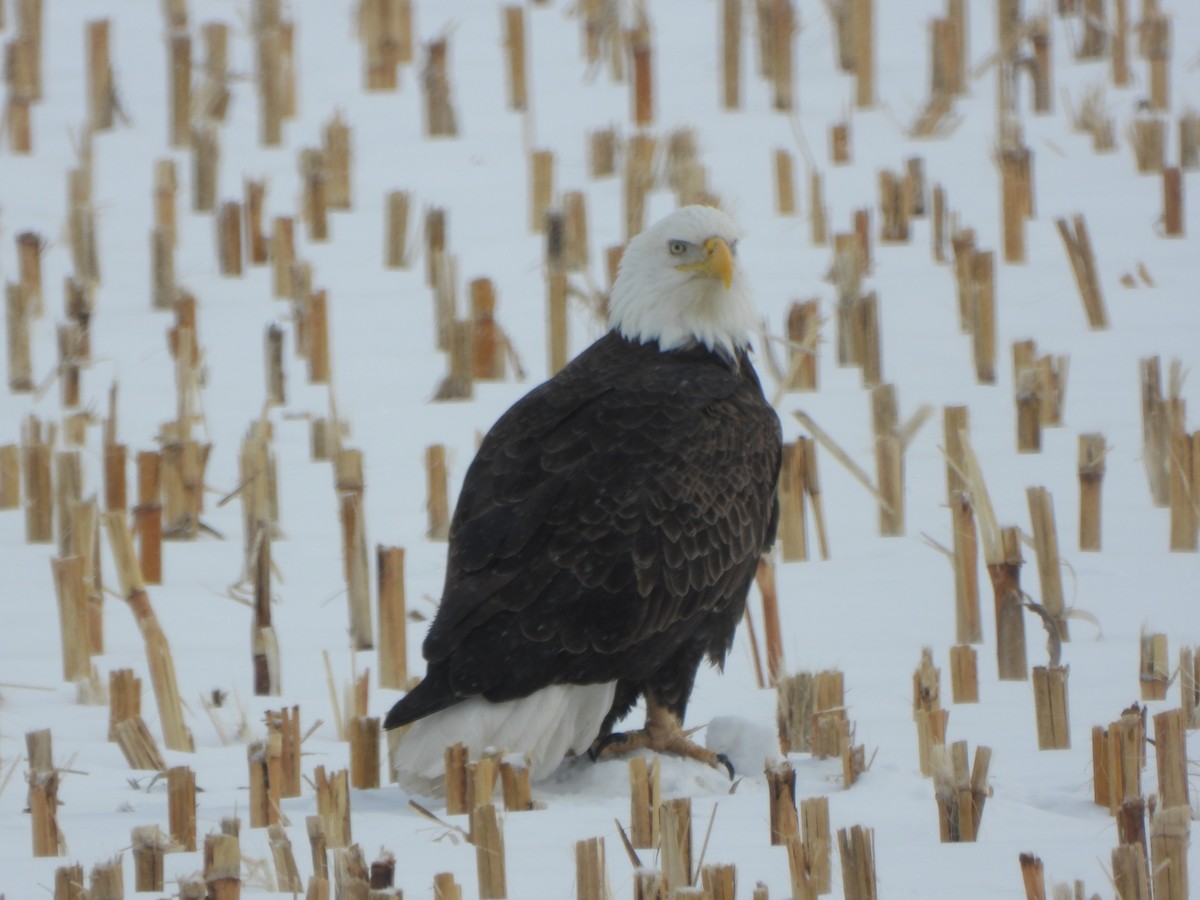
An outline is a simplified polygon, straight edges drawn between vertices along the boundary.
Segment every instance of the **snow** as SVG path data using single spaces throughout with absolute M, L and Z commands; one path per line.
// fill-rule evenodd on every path
M 430 616 L 441 586 L 445 545 L 425 540 L 423 450 L 431 442 L 448 446 L 453 492 L 481 431 L 546 372 L 542 238 L 528 231 L 528 149 L 554 149 L 556 189 L 586 192 L 594 284 L 603 285 L 602 250 L 623 239 L 620 179 L 589 179 L 586 132 L 613 124 L 632 135 L 629 88 L 587 68 L 573 3 L 527 5 L 531 113 L 506 111 L 500 7 L 464 0 L 415 4 L 421 41 L 447 32 L 459 138 L 424 139 L 418 67 L 406 67 L 400 92 L 366 94 L 351 5 L 295 1 L 299 118 L 285 124 L 285 147 L 260 148 L 248 5 L 193 2 L 194 60 L 202 22 L 229 22 L 234 99 L 221 135 L 220 199 L 241 199 L 243 177 L 267 178 L 267 219 L 299 210 L 298 149 L 319 144 L 321 127 L 339 110 L 352 129 L 354 210 L 331 214 L 332 241 L 314 245 L 297 222 L 298 251 L 329 295 L 334 386 L 311 387 L 293 353 L 289 305 L 272 299 L 267 267 L 250 268 L 240 280 L 218 275 L 213 217 L 190 212 L 191 155 L 167 148 L 167 58 L 160 5 L 147 0 L 45 4 L 45 100 L 33 108 L 35 155 L 0 154 L 1 274 L 16 280 L 15 233 L 43 234 L 46 313 L 33 325 L 36 378 L 52 372 L 63 279 L 70 272 L 65 189 L 85 114 L 84 21 L 110 16 L 117 91 L 131 122 L 94 139 L 101 275 L 83 405 L 103 417 L 109 384 L 119 383 L 119 439 L 145 450 L 176 409 L 166 314 L 150 310 L 153 161 L 174 158 L 180 171 L 178 280 L 199 298 L 199 338 L 206 355 L 205 434 L 212 443 L 205 522 L 225 538 L 164 545 L 164 583 L 149 592 L 172 649 L 197 753 L 165 752 L 168 763 L 196 770 L 201 835 L 247 807 L 246 742 L 264 734 L 263 712 L 299 703 L 302 730 L 322 721 L 304 745 L 304 773 L 345 767 L 348 747 L 337 740 L 321 654 L 328 651 L 338 685 L 375 664 L 374 652 L 350 654 L 335 492 L 328 464 L 309 461 L 309 418 L 336 408 L 365 459 L 367 539 L 406 548 L 409 608 Z M 916 220 L 910 244 L 875 247 L 868 287 L 879 292 L 884 377 L 896 384 L 902 419 L 922 405 L 968 404 L 972 435 L 1000 521 L 1030 531 L 1024 488 L 1043 484 L 1053 493 L 1069 603 L 1100 622 L 1073 621 L 1063 658 L 1070 670 L 1071 750 L 1038 751 L 1029 683 L 997 681 L 988 585 L 981 584 L 985 644 L 978 646 L 981 704 L 951 706 L 947 738 L 992 747 L 991 789 L 976 844 L 940 844 L 932 783 L 919 775 L 910 676 L 929 645 L 949 696 L 948 648 L 955 642 L 951 568 L 920 536 L 950 543 L 939 416 L 918 432 L 906 455 L 907 537 L 878 538 L 874 500 L 824 451 L 819 458 L 832 559 L 778 566 L 784 646 L 789 671 L 841 668 L 856 734 L 874 763 L 855 786 L 843 791 L 839 764 L 794 753 L 798 796 L 829 795 L 832 827 L 873 827 L 880 897 L 1019 897 L 1018 853 L 1038 853 L 1052 882 L 1084 881 L 1090 893 L 1112 896 L 1106 874 L 1116 823 L 1092 798 L 1090 733 L 1138 698 L 1138 631 L 1165 632 L 1173 665 L 1180 647 L 1200 644 L 1197 555 L 1168 551 L 1168 511 L 1152 506 L 1143 469 L 1137 359 L 1153 354 L 1194 367 L 1200 330 L 1197 174 L 1185 172 L 1186 239 L 1161 237 L 1161 179 L 1137 173 L 1124 131 L 1148 89 L 1146 63 L 1131 54 L 1135 86 L 1105 94 L 1118 128 L 1118 151 L 1099 157 L 1070 125 L 1063 100 L 1108 79 L 1107 63 L 1073 60 L 1068 22 L 1053 18 L 1055 113 L 1034 117 L 1021 81 L 1022 126 L 1034 157 L 1036 218 L 1027 225 L 1028 263 L 997 266 L 997 384 L 975 384 L 969 338 L 959 333 L 952 271 L 931 261 L 928 220 Z M 877 229 L 877 172 L 918 154 L 982 249 L 1000 249 L 994 69 L 981 66 L 948 139 L 913 141 L 904 132 L 926 96 L 929 19 L 944 12 L 942 3 L 876 3 L 879 106 L 853 111 L 853 82 L 834 68 L 832 28 L 824 3 L 799 3 L 796 118 L 777 113 L 755 71 L 753 30 L 746 23 L 742 111 L 719 110 L 717 3 L 665 0 L 653 4 L 656 133 L 693 126 L 712 187 L 747 234 L 738 249 L 763 316 L 778 333 L 789 301 L 817 295 L 831 317 L 830 248 L 811 246 L 807 219 L 774 214 L 772 151 L 804 142 L 824 177 L 831 229 L 848 230 L 854 210 L 871 206 Z M 49 545 L 26 545 L 21 512 L 0 512 L 0 895 L 40 897 L 57 867 L 78 860 L 87 868 L 127 849 L 131 827 L 167 823 L 166 782 L 130 769 L 107 736 L 107 708 L 83 704 L 62 677 Z M 692 796 L 696 845 L 713 819 L 705 862 L 735 862 L 744 894 L 759 880 L 778 898 L 791 894 L 785 849 L 769 846 L 763 759 L 774 754 L 774 692 L 757 689 L 744 633 L 722 674 L 702 669 L 687 720 L 736 762 L 738 782 L 692 762 L 662 759 L 663 796 Z M 528 371 L 527 381 L 478 386 L 471 402 L 430 402 L 447 364 L 433 349 L 432 303 L 420 258 L 405 272 L 382 267 L 385 193 L 410 189 L 420 207 L 444 206 L 460 284 L 485 275 L 497 284 L 498 316 Z M 282 538 L 273 545 L 283 696 L 252 696 L 249 609 L 228 597 L 242 567 L 241 510 L 215 501 L 236 486 L 239 439 L 263 410 L 262 331 L 273 321 L 287 328 L 288 405 L 269 412 L 279 470 Z M 569 762 L 533 792 L 540 809 L 503 818 L 510 897 L 564 897 L 574 890 L 573 841 L 602 835 L 613 896 L 631 897 L 633 873 L 613 825 L 630 817 L 625 762 Z M 397 884 L 410 896 L 429 896 L 434 873 L 453 870 L 467 897 L 477 894 L 474 848 L 413 810 L 395 786 L 352 793 L 353 837 L 371 860 L 382 846 L 397 854 Z M 802 408 L 870 471 L 870 401 L 857 370 L 835 367 L 832 321 L 823 328 L 819 393 L 785 395 L 778 406 L 788 439 L 803 433 L 791 412 Z M 1041 454 L 1016 454 L 1011 342 L 1028 338 L 1071 361 L 1063 427 L 1045 431 Z M 66 857 L 32 859 L 22 777 L 25 732 L 52 729 Z M 1078 552 L 1076 436 L 1097 430 L 1107 436 L 1103 552 Z M 1174 26 L 1169 157 L 1176 158 L 1178 114 L 1200 99 L 1200 6 L 1164 1 Z M 1054 218 L 1086 215 L 1112 328 L 1089 331 Z M 106 652 L 94 661 L 101 675 L 128 666 L 144 678 L 143 717 L 161 740 L 140 633 L 125 605 L 114 597 L 105 602 Z M 18 443 L 24 416 L 60 419 L 57 385 L 38 397 L 0 392 L 0 443 Z M 282 805 L 303 879 L 311 873 L 303 820 L 317 808 L 311 787 Z M 985 61 L 996 44 L 992 10 L 970 3 L 970 67 Z M 845 115 L 852 123 L 853 165 L 830 165 L 825 135 Z M 580 305 L 570 319 L 572 351 L 583 349 L 602 329 Z M 84 494 L 101 488 L 100 432 L 89 429 Z M 200 853 L 167 854 L 167 883 L 202 869 Z M 242 826 L 246 857 L 271 858 L 265 831 Z M 230 696 L 217 712 L 228 746 L 200 704 L 216 688 Z M 1026 619 L 1030 664 L 1044 661 L 1041 626 Z M 1118 279 L 1142 262 L 1156 285 L 1125 289 Z M 372 681 L 371 710 L 382 716 L 398 695 Z M 669 191 L 652 194 L 647 223 L 674 206 Z M 1033 552 L 1026 549 L 1025 588 L 1037 596 Z M 417 672 L 422 628 L 410 627 L 410 657 Z M 1178 684 L 1150 713 L 1179 705 Z M 1196 841 L 1188 849 L 1193 885 L 1200 876 Z M 1143 789 L 1157 789 L 1152 753 Z M 117 584 L 105 547 L 105 583 Z

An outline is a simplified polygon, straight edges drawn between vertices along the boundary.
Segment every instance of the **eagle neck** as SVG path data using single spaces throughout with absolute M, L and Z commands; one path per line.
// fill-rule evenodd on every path
M 749 363 L 748 356 L 749 347 L 740 347 L 732 349 L 723 344 L 712 347 L 694 339 L 680 345 L 663 349 L 657 339 L 642 340 L 629 337 L 614 329 L 609 336 L 631 347 L 656 353 L 666 358 L 673 358 L 691 362 L 705 361 L 717 364 L 735 374 L 740 374 Z

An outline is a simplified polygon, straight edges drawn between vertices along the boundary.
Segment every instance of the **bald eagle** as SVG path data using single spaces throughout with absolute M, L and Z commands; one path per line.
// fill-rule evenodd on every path
M 490 747 L 528 754 L 534 780 L 547 776 L 569 754 L 612 755 L 643 748 L 686 756 L 714 765 L 728 761 L 688 740 L 681 728 L 698 667 L 705 657 L 719 667 L 730 649 L 760 557 L 775 541 L 781 438 L 779 419 L 765 399 L 748 354 L 756 316 L 736 254 L 738 230 L 728 216 L 713 207 L 691 206 L 677 210 L 629 241 L 610 298 L 610 331 L 554 376 L 513 405 L 487 433 L 465 477 L 452 521 L 443 598 L 422 646 L 428 673 L 388 712 L 385 729 L 412 724 L 400 740 L 393 761 L 404 785 L 413 790 L 437 789 L 446 747 L 463 741 L 473 756 Z M 612 733 L 641 697 L 646 705 L 645 727 L 638 732 Z

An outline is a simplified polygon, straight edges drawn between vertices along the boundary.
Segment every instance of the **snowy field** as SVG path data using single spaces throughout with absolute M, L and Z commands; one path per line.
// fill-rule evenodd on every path
M 1172 670 L 1181 648 L 1200 645 L 1198 555 L 1169 550 L 1169 510 L 1153 505 L 1143 460 L 1139 359 L 1200 361 L 1200 179 L 1184 172 L 1184 237 L 1163 236 L 1161 176 L 1137 173 L 1127 131 L 1149 94 L 1149 66 L 1130 37 L 1131 86 L 1113 88 L 1108 59 L 1076 60 L 1081 20 L 1054 15 L 1056 3 L 1025 5 L 1050 17 L 1054 111 L 1035 116 L 1025 73 L 1015 101 L 1032 159 L 1036 215 L 1026 224 L 1027 263 L 1004 264 L 997 145 L 995 4 L 968 3 L 967 92 L 955 101 L 956 125 L 938 138 L 912 139 L 907 132 L 929 95 L 929 25 L 944 3 L 876 1 L 877 104 L 856 109 L 854 78 L 837 70 L 833 24 L 825 3 L 798 3 L 794 114 L 777 112 L 758 70 L 754 4 L 745 4 L 742 109 L 721 108 L 719 2 L 651 2 L 656 137 L 691 127 L 711 190 L 746 231 L 739 253 L 769 331 L 781 335 L 791 301 L 820 298 L 819 391 L 781 394 L 777 406 L 787 440 L 806 434 L 792 413 L 802 409 L 873 476 L 870 394 L 858 368 L 837 366 L 831 244 L 813 246 L 805 156 L 823 175 L 830 233 L 852 231 L 854 210 L 871 208 L 873 262 L 864 287 L 878 292 L 883 378 L 896 386 L 901 422 L 926 403 L 936 412 L 907 448 L 905 537 L 879 537 L 875 500 L 828 451 L 818 450 L 831 559 L 777 564 L 783 650 L 788 671 L 842 670 L 849 715 L 871 767 L 844 790 L 839 762 L 793 753 L 798 798 L 828 794 L 832 828 L 873 828 L 879 898 L 1019 898 L 1021 852 L 1041 857 L 1049 884 L 1083 882 L 1088 896 L 1114 897 L 1109 858 L 1118 841 L 1114 817 L 1093 802 L 1091 733 L 1139 699 L 1139 631 L 1166 634 Z M 163 582 L 148 593 L 170 644 L 196 752 L 163 751 L 168 764 L 195 770 L 200 838 L 248 807 L 247 743 L 265 736 L 264 712 L 298 704 L 304 741 L 303 774 L 346 767 L 349 746 L 338 739 L 323 654 L 339 688 L 371 669 L 370 713 L 381 717 L 400 694 L 377 687 L 375 653 L 350 651 L 340 525 L 331 464 L 310 459 L 310 419 L 337 413 L 364 459 L 367 544 L 405 547 L 408 609 L 428 620 L 440 593 L 446 544 L 426 540 L 425 446 L 446 445 L 452 502 L 480 435 L 508 405 L 548 374 L 543 236 L 529 231 L 530 150 L 555 152 L 555 192 L 582 191 L 587 199 L 591 266 L 569 278 L 581 290 L 605 287 L 604 251 L 625 239 L 621 176 L 590 177 L 587 134 L 612 125 L 624 140 L 634 134 L 629 85 L 585 61 L 579 3 L 526 3 L 530 111 L 508 110 L 501 7 L 477 0 L 414 3 L 419 53 L 395 92 L 366 92 L 353 4 L 298 0 L 284 6 L 294 29 L 298 106 L 278 148 L 260 146 L 251 4 L 195 0 L 189 6 L 196 84 L 201 78 L 203 23 L 228 23 L 232 101 L 221 126 L 218 200 L 241 199 L 245 177 L 267 181 L 265 219 L 296 215 L 296 253 L 328 296 L 332 384 L 312 385 L 294 351 L 293 305 L 272 297 L 270 265 L 219 275 L 213 214 L 191 211 L 192 153 L 168 146 L 168 61 L 162 5 L 146 0 L 46 1 L 42 100 L 33 106 L 33 155 L 0 147 L 0 275 L 18 280 L 17 233 L 41 234 L 45 312 L 31 324 L 35 394 L 0 391 L 0 444 L 19 444 L 25 417 L 62 422 L 55 339 L 65 278 L 74 271 L 67 230 L 67 182 L 87 116 L 85 22 L 109 17 L 115 85 L 124 121 L 93 138 L 93 188 L 100 270 L 81 405 L 95 414 L 83 450 L 83 496 L 102 492 L 102 424 L 111 384 L 119 385 L 117 437 L 134 451 L 154 449 L 161 425 L 176 416 L 174 364 L 165 337 L 174 317 L 151 307 L 154 162 L 174 158 L 179 175 L 176 281 L 194 295 L 205 376 L 197 436 L 211 444 L 203 521 L 212 533 L 163 545 Z M 59 866 L 78 861 L 86 870 L 124 852 L 125 891 L 133 894 L 130 829 L 167 823 L 166 781 L 130 767 L 107 735 L 108 709 L 64 683 L 50 544 L 27 544 L 21 511 L 0 511 L 0 892 L 11 900 L 46 896 Z M 1000 524 L 1032 532 L 1025 488 L 1044 485 L 1053 495 L 1067 604 L 1091 617 L 1074 619 L 1061 658 L 1069 668 L 1070 749 L 1039 752 L 1030 682 L 998 680 L 990 583 L 980 561 L 979 704 L 950 704 L 949 649 L 956 643 L 953 569 L 926 538 L 950 546 L 941 408 L 969 406 L 971 435 Z M 735 760 L 737 783 L 695 763 L 662 759 L 663 797 L 691 796 L 697 849 L 712 821 L 704 863 L 735 863 L 741 897 L 762 881 L 773 898 L 792 896 L 786 849 L 769 845 L 765 760 L 777 757 L 774 690 L 759 688 L 744 627 L 724 673 L 701 669 L 686 723 Z M 630 826 L 626 762 L 572 762 L 533 790 L 539 809 L 503 816 L 509 897 L 567 897 L 575 892 L 574 841 L 603 836 L 612 896 L 632 897 L 634 874 L 613 821 Z M 240 502 L 217 503 L 237 486 L 240 439 L 264 411 L 263 331 L 273 322 L 285 329 L 286 404 L 272 408 L 281 533 L 272 548 L 282 695 L 253 695 L 250 607 L 230 596 L 244 565 Z M 996 384 L 976 384 L 970 337 L 959 330 L 953 264 L 933 262 L 929 217 L 914 220 L 908 243 L 879 243 L 879 172 L 917 155 L 978 247 L 996 251 Z M 438 350 L 420 230 L 425 208 L 445 208 L 462 315 L 471 279 L 494 280 L 498 317 L 525 369 L 525 379 L 477 385 L 470 401 L 432 401 L 449 363 Z M 941 670 L 948 739 L 991 748 L 990 791 L 976 843 L 941 844 L 933 781 L 920 775 L 910 678 L 927 646 Z M 452 830 L 419 815 L 385 775 L 383 788 L 351 792 L 353 838 L 371 862 L 384 847 L 397 856 L 396 883 L 410 898 L 431 896 L 434 874 L 452 871 L 466 896 L 477 896 L 475 849 Z M 301 221 L 300 149 L 316 146 L 336 111 L 351 128 L 353 209 L 330 212 L 330 241 L 313 243 Z M 1012 342 L 1070 359 L 1062 426 L 1044 430 L 1041 453 L 1017 453 Z M 1200 4 L 1161 0 L 1173 26 L 1166 160 L 1178 165 L 1178 119 L 1200 105 Z M 25 733 L 51 729 L 64 855 L 33 858 L 26 804 Z M 139 625 L 117 594 L 104 603 L 105 652 L 92 660 L 102 683 L 123 667 L 143 677 L 142 715 L 162 746 Z M 1102 552 L 1079 551 L 1077 436 L 1097 431 L 1107 439 Z M 1054 219 L 1085 215 L 1112 327 L 1090 330 Z M 424 135 L 419 46 L 446 34 L 458 137 Z M 412 266 L 384 268 L 385 195 L 411 191 Z M 1116 151 L 1097 155 L 1068 113 L 1097 84 L 1115 125 Z M 317 805 L 311 784 L 281 804 L 303 881 L 312 873 L 305 822 Z M 796 159 L 798 214 L 777 214 L 772 157 L 782 147 Z M 570 352 L 579 352 L 604 330 L 584 303 L 571 301 Z M 163 897 L 204 866 L 199 851 L 167 853 Z M 851 122 L 852 163 L 831 164 L 829 127 Z M 242 856 L 271 860 L 266 831 L 241 825 Z M 1025 616 L 1029 665 L 1046 664 L 1041 621 Z M 272 868 L 244 864 L 246 893 L 273 891 Z M 1193 819 L 1198 809 L 1200 737 L 1188 732 Z M 675 206 L 665 183 L 649 194 L 647 223 Z M 1036 555 L 1026 545 L 1022 585 L 1038 600 Z M 409 625 L 410 672 L 420 675 L 421 623 Z M 16 0 L 0 0 L 6 43 L 17 30 Z M 444 820 L 465 827 L 437 798 L 416 798 Z M 1149 715 L 1180 706 L 1178 680 Z M 1196 895 L 1200 854 L 1195 838 L 1186 852 Z M 1147 796 L 1157 790 L 1153 747 L 1142 780 Z M 116 592 L 118 581 L 104 541 L 104 585 Z M 203 705 L 215 690 L 228 698 L 209 715 Z M 1121 285 L 1141 265 L 1154 281 Z M 833 896 L 844 895 L 835 852 Z M 1181 388 L 1195 410 L 1195 378 Z M 777 385 L 759 362 L 769 396 Z

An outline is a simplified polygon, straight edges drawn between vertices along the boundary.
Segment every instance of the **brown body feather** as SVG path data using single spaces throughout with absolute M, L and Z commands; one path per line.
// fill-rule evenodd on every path
M 444 596 L 422 648 L 429 667 L 425 679 L 390 710 L 385 727 L 398 727 L 478 694 L 493 702 L 523 697 L 551 684 L 617 683 L 616 698 L 600 732 L 604 734 L 648 691 L 682 720 L 699 663 L 706 656 L 719 666 L 730 648 L 759 558 L 774 540 L 777 511 L 775 493 L 780 461 L 780 427 L 744 351 L 735 359 L 698 346 L 661 353 L 656 344 L 633 343 L 614 332 L 599 340 L 554 377 L 518 401 L 488 433 L 466 475 L 452 523 Z

